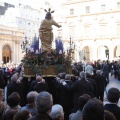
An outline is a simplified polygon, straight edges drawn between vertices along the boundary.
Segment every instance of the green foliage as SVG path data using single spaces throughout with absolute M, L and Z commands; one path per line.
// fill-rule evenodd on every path
M 69 67 L 71 66 L 71 62 L 68 56 L 63 55 L 65 54 L 59 54 L 55 52 L 57 51 L 45 51 L 40 54 L 32 54 L 30 53 L 25 55 L 24 58 L 20 61 L 23 62 L 24 66 L 30 66 L 30 69 L 35 73 L 40 73 L 41 71 L 41 67 L 49 68 L 50 65 L 55 65 L 57 67 L 58 73 L 61 72 L 66 72 Z
M 36 67 L 33 63 L 32 65 L 31 63 L 30 68 L 33 72 L 33 73 L 37 73 L 36 74 L 41 72 L 41 70 L 40 66 L 36 65 Z
M 63 72 L 67 72 L 67 67 L 61 64 L 57 64 L 59 65 L 56 65 L 57 69 L 58 74 L 59 73 Z

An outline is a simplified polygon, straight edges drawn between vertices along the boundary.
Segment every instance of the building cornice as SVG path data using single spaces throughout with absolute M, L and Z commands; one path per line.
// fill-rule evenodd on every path
M 16 18 L 29 21 L 40 23 L 40 19 L 39 21 L 37 20 L 33 20 L 26 18 L 22 17 L 18 17 L 18 15 Z
M 2 35 L 12 37 L 23 37 L 23 35 L 19 36 L 21 35 L 15 35 L 3 33 L 0 33 L 0 35 Z
M 83 41 L 86 40 L 95 40 L 93 41 L 102 40 L 107 40 L 105 39 L 111 40 L 116 39 L 120 39 L 120 36 L 116 36 L 118 37 L 104 37 L 92 38 L 78 38 Z
M 66 16 L 68 17 L 64 17 L 67 18 L 74 18 L 79 16 Z
M 0 30 L 7 31 L 22 32 L 24 32 L 24 30 L 22 29 L 17 28 L 13 27 L 11 27 L 4 25 L 0 25 Z
M 120 13 L 120 9 L 118 10 L 110 11 L 102 12 L 94 13 L 84 14 L 80 15 L 80 17 L 95 16 L 93 15 L 102 15 L 114 13 Z M 64 17 L 66 18 L 72 18 L 79 17 L 79 16 L 69 16 L 71 15 Z
M 119 10 L 116 10 L 112 11 L 114 10 L 110 11 L 103 12 L 93 13 L 85 14 L 79 15 L 82 17 L 86 16 L 84 17 L 88 16 L 99 15 L 105 14 L 118 13 L 120 12 L 120 8 Z
M 83 14 L 82 14 L 78 16 L 73 15 L 75 16 L 71 15 L 73 16 L 69 15 L 64 18 L 72 18 L 83 17 L 92 16 L 99 15 L 103 15 L 108 14 L 106 15 L 114 13 L 120 13 L 120 9 L 118 10 L 111 11 L 101 12 L 95 13 L 91 13 L 85 14 L 87 13 Z
M 25 31 L 22 29 L 15 28 L 13 27 L 9 27 L 4 25 L 0 25 L 0 39 L 4 37 L 10 37 L 17 38 L 21 38 L 25 35 L 23 35 Z
M 78 1 L 67 1 L 67 3 L 63 3 L 63 5 L 68 5 L 81 3 L 94 1 L 96 0 L 80 0 Z

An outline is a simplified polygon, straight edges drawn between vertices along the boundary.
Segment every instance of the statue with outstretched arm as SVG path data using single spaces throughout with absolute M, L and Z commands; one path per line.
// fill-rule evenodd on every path
M 51 12 L 52 13 L 55 11 L 51 11 L 50 7 L 48 10 L 48 12 L 45 8 L 45 12 L 47 12 L 45 18 L 41 23 L 39 30 L 39 36 L 41 40 L 42 46 L 43 51 L 47 51 L 51 50 L 53 38 L 52 25 L 53 25 L 59 28 L 62 26 L 57 23 L 55 23 L 57 22 L 53 20 L 51 16 Z

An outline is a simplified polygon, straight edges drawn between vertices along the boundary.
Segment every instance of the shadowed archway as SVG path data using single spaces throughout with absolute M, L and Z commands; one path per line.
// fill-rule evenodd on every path
M 9 46 L 10 45 L 5 45 L 2 50 L 2 60 L 4 64 L 10 61 L 11 59 L 11 50 Z

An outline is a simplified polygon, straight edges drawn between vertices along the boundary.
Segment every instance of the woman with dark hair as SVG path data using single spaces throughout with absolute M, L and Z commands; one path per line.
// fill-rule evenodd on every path
M 13 120 L 14 116 L 18 111 L 17 110 L 13 110 L 11 109 L 7 111 L 3 116 L 3 120 Z
M 31 117 L 31 113 L 27 110 L 25 110 L 17 112 L 14 116 L 14 119 L 12 120 L 27 120 Z
M 82 116 L 83 120 L 104 120 L 104 110 L 102 101 L 101 101 L 98 99 L 93 98 L 89 100 L 85 105 L 82 110 Z
M 105 120 L 116 120 L 116 119 L 113 113 L 109 112 L 111 111 L 104 110 L 104 114 Z
M 9 96 L 7 100 L 8 106 L 6 110 L 5 109 L 5 113 L 9 110 L 15 110 L 20 111 L 21 107 L 19 104 L 20 102 L 20 97 L 18 93 L 16 92 L 14 92 L 10 95 Z

